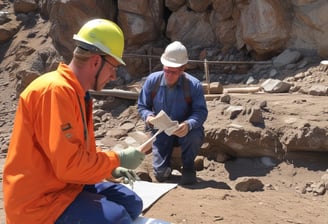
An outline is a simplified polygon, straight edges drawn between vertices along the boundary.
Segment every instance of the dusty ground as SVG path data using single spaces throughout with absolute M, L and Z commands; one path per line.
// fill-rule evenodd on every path
M 244 157 L 234 158 L 223 163 L 220 163 L 204 158 L 204 169 L 197 172 L 199 184 L 189 187 L 180 186 L 169 192 L 152 206 L 145 214 L 145 216 L 158 218 L 175 223 L 260 223 L 297 223 L 302 224 L 313 223 L 328 224 L 328 194 L 318 195 L 312 190 L 318 187 L 322 176 L 328 173 L 328 153 L 293 152 L 286 154 L 282 160 L 270 160 L 271 164 L 265 162 L 266 157 Z M 241 103 L 250 100 L 267 100 L 269 105 L 273 104 L 283 106 L 279 113 L 273 112 L 275 119 L 286 119 L 294 113 L 297 107 L 299 111 L 298 115 L 299 119 L 294 121 L 294 127 L 301 127 L 304 122 L 308 122 L 313 125 L 318 122 L 327 124 L 327 117 L 321 105 L 328 99 L 299 94 L 280 94 L 276 95 L 264 94 L 254 94 L 250 95 L 244 94 L 237 101 Z M 235 186 L 243 182 L 245 178 L 258 180 L 264 185 L 262 190 L 252 192 L 243 192 L 236 190 Z M 219 118 L 210 116 L 206 122 L 208 127 L 215 125 L 226 125 Z M 147 162 L 143 165 L 153 179 L 150 165 L 151 155 L 147 155 Z M 179 173 L 171 178 L 170 182 L 178 182 L 180 178 Z M 265 127 L 273 129 L 280 126 L 273 122 Z M 293 104 L 293 102 L 303 101 L 303 105 Z M 310 113 L 305 108 L 311 107 Z
M 175 223 L 232 223 L 236 224 L 243 223 L 292 223 L 307 224 L 309 223 L 324 224 L 328 223 L 328 198 L 327 194 L 320 196 L 315 196 L 311 193 L 301 194 L 302 188 L 308 183 L 317 182 L 326 171 L 328 162 L 327 156 L 323 157 L 319 155 L 307 155 L 299 160 L 285 161 L 269 169 L 264 168 L 258 165 L 260 161 L 256 158 L 240 158 L 224 163 L 208 162 L 208 168 L 201 171 L 197 172 L 199 183 L 189 188 L 179 186 L 168 193 L 153 205 L 144 215 L 148 217 L 155 217 Z M 264 185 L 263 191 L 255 192 L 244 192 L 236 191 L 234 187 L 238 180 L 243 177 L 252 177 L 261 180 Z
M 312 192 L 302 191 L 309 185 L 318 183 L 323 175 L 328 173 L 328 156 L 323 153 L 294 153 L 289 155 L 282 161 L 274 161 L 274 166 L 266 166 L 260 158 L 235 158 L 224 163 L 220 163 L 204 158 L 204 169 L 197 172 L 199 184 L 189 187 L 179 186 L 166 194 L 145 212 L 144 216 L 153 217 L 174 223 L 249 223 L 269 223 L 328 224 L 328 194 L 318 195 Z M 1 123 L 0 132 L 2 142 L 7 142 L 3 139 L 9 139 L 15 107 L 14 92 L 14 83 L 9 81 L 9 77 L 0 76 L 1 100 Z M 261 181 L 264 185 L 262 190 L 254 192 L 243 192 L 235 190 L 235 185 L 245 177 L 254 178 Z M 288 94 L 290 95 L 282 95 L 280 99 L 276 95 L 275 99 L 282 102 L 292 99 L 303 99 L 312 96 Z M 288 115 L 292 110 L 293 104 L 285 104 L 285 111 L 281 111 L 281 116 Z M 316 115 L 321 113 L 323 108 L 305 104 L 304 107 L 311 106 L 311 111 Z M 109 122 L 114 124 L 135 117 L 130 114 L 130 118 L 122 116 Z M 150 170 L 151 153 L 149 154 L 143 166 Z M 6 146 L 2 146 L 2 151 L 0 161 L 2 165 L 6 154 Z M 171 182 L 179 182 L 179 174 L 172 176 Z M 263 95 L 253 95 L 249 98 L 257 97 L 263 100 Z M 322 121 L 327 122 L 327 115 L 323 113 Z M 207 122 L 214 122 L 213 117 L 209 117 Z M 1 217 L 4 217 L 4 212 L 0 207 Z M 247 94 L 242 96 L 247 99 Z M 321 101 L 326 104 L 326 99 Z M 266 99 L 270 102 L 270 96 Z

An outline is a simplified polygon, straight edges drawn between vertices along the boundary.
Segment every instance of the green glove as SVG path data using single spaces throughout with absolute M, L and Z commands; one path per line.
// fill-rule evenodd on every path
M 142 152 L 134 148 L 127 148 L 129 149 L 122 150 L 118 152 L 118 154 L 120 158 L 120 166 L 129 169 L 136 169 L 141 163 L 144 159 L 145 158 L 145 154 Z
M 119 178 L 123 177 L 123 182 L 126 184 L 131 184 L 137 180 L 141 180 L 140 179 L 137 175 L 133 170 L 122 167 L 118 167 L 112 171 L 112 176 L 115 178 Z

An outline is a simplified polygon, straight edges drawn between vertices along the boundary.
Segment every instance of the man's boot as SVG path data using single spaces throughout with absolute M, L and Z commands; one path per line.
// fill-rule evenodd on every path
M 182 175 L 180 183 L 180 185 L 191 185 L 197 183 L 196 173 L 195 169 L 191 168 L 187 169 L 188 168 L 183 168 L 182 171 Z
M 164 170 L 165 171 L 159 174 L 158 172 L 157 176 L 155 173 L 155 177 L 158 182 L 163 182 L 167 180 L 171 175 L 171 171 L 173 170 L 169 167 L 168 167 Z

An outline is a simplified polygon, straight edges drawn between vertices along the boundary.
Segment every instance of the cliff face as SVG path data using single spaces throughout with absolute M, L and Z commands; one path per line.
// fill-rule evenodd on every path
M 125 59 L 128 63 L 127 72 L 135 77 L 140 77 L 148 72 L 149 67 L 154 68 L 159 67 L 159 62 L 156 57 L 160 55 L 167 44 L 171 41 L 178 40 L 184 43 L 188 49 L 191 60 L 227 60 L 231 59 L 233 52 L 242 52 L 251 58 L 244 57 L 239 60 L 266 60 L 281 53 L 284 49 L 291 48 L 297 49 L 304 54 L 317 54 L 322 58 L 328 57 L 328 13 L 328 3 L 324 0 L 234 0 L 208 0 L 204 1 L 188 0 L 165 0 L 151 1 L 139 0 L 133 1 L 123 0 L 117 1 L 87 0 L 80 1 L 72 0 L 61 1 L 57 0 L 21 0 L 12 2 L 4 0 L 0 2 L 1 12 L 8 12 L 7 16 L 2 14 L 0 22 L 1 26 L 0 39 L 2 46 L 14 39 L 22 29 L 36 29 L 36 24 L 41 21 L 49 26 L 49 35 L 44 38 L 50 38 L 58 54 L 66 60 L 70 59 L 73 46 L 72 36 L 84 22 L 91 18 L 98 17 L 108 18 L 117 22 L 123 29 L 126 41 Z M 153 56 L 151 65 L 147 56 Z M 11 54 L 2 50 L 4 56 Z M 144 57 L 134 57 L 135 53 Z M 43 43 L 37 47 L 42 48 Z
M 227 64 L 218 74 L 211 74 L 211 80 L 226 78 L 226 83 L 240 82 L 254 84 L 262 79 L 282 77 L 283 70 L 291 77 L 311 63 L 311 57 L 300 57 L 312 52 L 323 55 L 325 47 L 324 39 L 328 37 L 327 25 L 328 17 L 324 12 L 328 10 L 328 4 L 324 1 L 291 1 L 265 0 L 235 1 L 230 0 L 184 1 L 125 1 L 96 1 L 92 0 L 76 1 L 42 1 L 20 0 L 13 3 L 4 0 L 0 4 L 2 13 L 0 17 L 1 27 L 0 33 L 1 47 L 1 72 L 7 80 L 3 87 L 12 91 L 4 105 L 12 107 L 12 101 L 22 90 L 34 79 L 41 74 L 54 69 L 61 60 L 69 61 L 74 45 L 72 37 L 83 23 L 91 18 L 98 17 L 109 18 L 119 23 L 125 33 L 126 47 L 124 59 L 128 66 L 119 70 L 120 76 L 140 77 L 148 74 L 149 70 L 155 70 L 161 66 L 158 59 L 169 41 L 180 40 L 188 47 L 190 59 L 201 61 L 205 59 L 216 61 L 267 59 L 270 55 L 275 57 L 266 60 L 268 64 L 246 67 L 242 70 L 248 74 L 238 74 L 238 68 L 230 66 L 230 75 L 221 74 L 229 70 Z M 232 103 L 229 108 L 236 106 L 243 106 L 243 112 L 233 120 L 226 104 L 209 104 L 210 114 L 206 127 L 208 141 L 214 151 L 218 149 L 241 155 L 245 152 L 249 155 L 263 154 L 273 156 L 279 151 L 283 154 L 287 151 L 307 150 L 316 151 L 327 151 L 325 129 L 325 120 L 316 124 L 311 121 L 313 129 L 298 133 L 286 131 L 295 129 L 290 123 L 282 121 L 276 123 L 272 122 L 280 119 L 282 110 L 301 116 L 297 107 L 291 103 L 291 109 L 279 108 L 280 104 L 285 105 L 284 99 L 277 102 L 270 102 L 274 98 L 269 95 L 266 101 L 271 108 L 262 111 L 266 128 L 254 126 L 248 122 L 250 105 L 243 102 Z M 307 83 L 312 87 L 314 83 L 326 85 L 327 73 L 314 70 L 309 70 L 285 81 L 292 83 L 291 92 L 310 92 L 299 83 Z M 312 143 L 308 145 L 300 142 L 311 142 L 312 136 L 319 138 L 316 144 Z M 244 128 L 231 129 L 231 123 L 236 122 Z M 255 141 L 249 141 L 251 135 L 256 135 Z M 125 79 L 119 79 L 117 84 L 124 84 Z M 261 94 L 254 102 L 263 101 Z M 301 97 L 300 102 L 309 101 Z M 287 48 L 297 48 L 292 52 Z M 314 111 L 307 113 L 318 115 Z M 326 111 L 325 107 L 317 110 Z M 278 119 L 270 119 L 271 115 Z M 296 129 L 303 125 L 299 124 Z

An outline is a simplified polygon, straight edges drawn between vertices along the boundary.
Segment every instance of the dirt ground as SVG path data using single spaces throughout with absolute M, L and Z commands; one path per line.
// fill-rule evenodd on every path
M 143 215 L 147 217 L 161 219 L 173 223 L 205 223 L 227 223 L 231 224 L 248 223 L 261 224 L 266 223 L 328 224 L 328 193 L 319 195 L 312 190 L 311 185 L 319 183 L 323 175 L 328 173 L 328 155 L 324 153 L 295 153 L 287 154 L 283 161 L 271 161 L 274 163 L 268 166 L 262 158 L 253 157 L 247 158 L 234 158 L 221 163 L 204 158 L 204 168 L 197 172 L 198 183 L 189 187 L 179 186 L 166 194 L 150 207 Z M 9 138 L 14 116 L 15 103 L 14 96 L 14 83 L 9 81 L 8 77 L 0 76 L 1 96 L 1 121 L 0 134 L 2 142 Z M 236 190 L 235 186 L 245 179 L 243 178 L 258 179 L 263 185 L 262 190 L 244 192 Z M 280 100 L 282 102 L 292 98 L 297 101 L 311 96 L 291 94 L 287 97 L 282 94 Z M 322 108 L 312 104 L 302 106 L 307 107 L 311 106 L 311 111 L 316 115 L 322 113 Z M 151 154 L 148 154 L 143 165 L 146 169 L 151 170 Z M 288 104 L 278 117 L 291 113 L 293 105 Z M 1 147 L 0 161 L 2 166 L 6 155 L 6 146 Z M 169 182 L 178 182 L 180 177 L 179 173 L 175 172 Z M 121 122 L 128 119 L 124 116 L 119 119 L 111 119 L 111 123 Z M 1 203 L 0 212 L 0 217 L 4 217 L 4 211 Z M 327 115 L 323 113 L 322 122 L 327 122 Z M 263 95 L 251 95 L 251 98 L 257 97 L 263 100 Z M 215 117 L 209 117 L 207 122 L 214 122 Z M 279 100 L 279 96 L 275 96 L 275 100 Z M 247 99 L 247 94 L 242 96 Z M 266 100 L 270 101 L 269 95 Z M 322 103 L 327 103 L 324 99 Z
M 144 215 L 148 217 L 154 217 L 175 223 L 231 223 L 235 224 L 244 223 L 254 223 L 258 224 L 269 223 L 328 224 L 328 194 L 318 195 L 315 189 L 319 188 L 321 179 L 324 175 L 328 175 L 328 153 L 318 152 L 290 152 L 285 155 L 283 159 L 279 160 L 269 159 L 269 164 L 266 157 L 239 157 L 230 159 L 222 163 L 205 158 L 203 162 L 205 168 L 197 172 L 198 184 L 189 187 L 179 186 L 168 193 L 155 203 Z M 247 100 L 267 100 L 268 104 L 282 105 L 284 109 L 276 107 L 272 112 L 276 119 L 286 119 L 298 109 L 299 120 L 294 120 L 294 127 L 302 127 L 302 123 L 307 122 L 313 125 L 317 122 L 327 124 L 328 120 L 321 105 L 328 99 L 299 94 L 281 94 L 275 95 L 245 94 L 236 100 L 241 104 Z M 260 181 L 264 188 L 254 191 L 243 191 L 237 190 L 236 186 L 243 183 L 248 179 Z M 208 128 L 217 125 L 225 125 L 223 121 L 210 114 L 206 122 Z M 181 175 L 177 172 L 168 182 L 178 183 Z M 153 180 L 150 164 L 151 154 L 147 156 L 146 166 Z M 280 128 L 273 121 L 265 128 Z M 307 102 L 303 105 L 293 105 L 294 101 Z
M 312 192 L 302 193 L 303 187 L 310 183 L 318 182 L 323 174 L 327 173 L 328 161 L 327 154 L 324 158 L 321 154 L 310 153 L 312 154 L 305 154 L 299 158 L 291 161 L 287 160 L 276 165 L 270 169 L 266 169 L 259 165 L 259 158 L 238 158 L 234 160 L 223 163 L 207 161 L 209 167 L 201 171 L 197 172 L 198 183 L 190 187 L 185 187 L 179 186 L 169 192 L 156 202 L 149 210 L 145 212 L 144 216 L 149 217 L 154 217 L 174 223 L 230 223 L 228 224 L 252 223 L 261 224 L 263 223 L 328 224 L 328 195 L 315 196 Z M 263 191 L 253 192 L 241 192 L 234 189 L 236 183 L 244 177 L 251 177 L 260 180 L 264 185 Z M 173 178 L 172 182 L 179 180 L 179 175 Z

